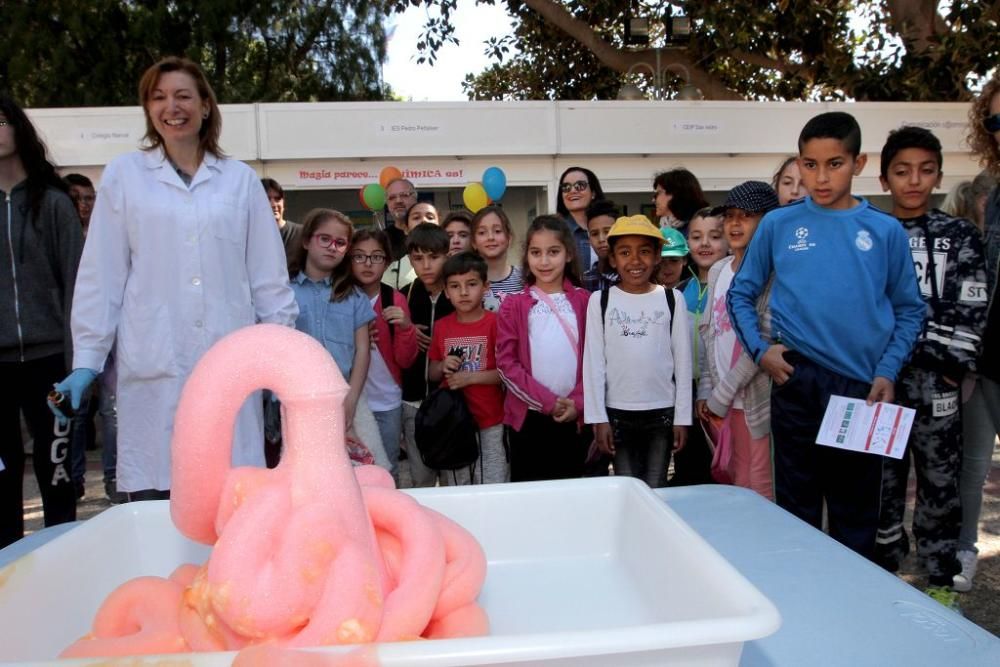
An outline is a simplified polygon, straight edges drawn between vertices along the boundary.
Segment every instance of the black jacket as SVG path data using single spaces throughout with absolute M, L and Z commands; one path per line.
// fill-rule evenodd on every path
M 921 293 L 927 305 L 927 317 L 924 328 L 914 348 L 910 364 L 924 369 L 936 371 L 958 382 L 967 371 L 977 371 L 977 358 L 982 348 L 982 335 L 986 324 L 987 302 L 986 266 L 980 232 L 970 221 L 949 216 L 936 208 L 917 218 L 900 220 L 908 234 L 910 247 Z
M 984 344 L 978 367 L 978 372 L 1000 383 L 1000 301 L 997 297 L 997 279 L 1000 268 L 1000 186 L 991 192 L 987 205 L 984 223 L 984 242 L 986 258 L 987 280 L 989 291 L 988 311 L 986 329 L 983 335 Z
M 434 322 L 454 312 L 454 308 L 443 292 L 438 295 L 436 303 L 432 303 L 429 292 L 418 278 L 400 291 L 406 296 L 413 325 L 428 325 L 428 329 L 424 331 L 428 336 L 432 335 Z M 404 401 L 421 401 L 438 385 L 427 380 L 428 365 L 426 352 L 420 351 L 412 365 L 402 371 L 402 397 Z

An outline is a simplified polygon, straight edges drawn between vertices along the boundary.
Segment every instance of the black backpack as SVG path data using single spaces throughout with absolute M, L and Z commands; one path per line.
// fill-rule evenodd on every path
M 415 418 L 415 439 L 421 458 L 427 467 L 437 470 L 455 470 L 472 467 L 480 457 L 479 428 L 460 390 L 452 390 L 442 386 L 433 391 L 422 401 Z

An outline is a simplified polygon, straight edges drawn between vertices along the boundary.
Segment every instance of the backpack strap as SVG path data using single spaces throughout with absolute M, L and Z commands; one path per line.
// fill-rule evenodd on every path
M 601 288 L 600 305 L 601 309 L 602 329 L 606 328 L 605 327 L 605 320 L 606 312 L 608 307 L 609 295 L 609 288 L 605 286 Z
M 380 283 L 380 301 L 383 312 L 385 308 L 393 306 L 394 300 L 394 290 L 392 286 L 384 283 Z M 394 333 L 392 324 L 388 328 L 391 342 Z
M 675 309 L 675 299 L 672 288 L 665 288 L 664 289 L 669 312 L 671 320 L 671 328 Z

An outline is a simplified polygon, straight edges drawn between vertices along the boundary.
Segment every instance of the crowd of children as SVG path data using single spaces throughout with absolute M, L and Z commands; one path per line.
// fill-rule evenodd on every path
M 325 345 L 350 387 L 343 406 L 352 455 L 366 456 L 401 481 L 400 462 L 406 460 L 410 485 L 427 486 L 560 479 L 611 473 L 639 478 L 652 487 L 717 481 L 751 489 L 890 571 L 897 571 L 913 540 L 934 598 L 954 606 L 954 591 L 970 590 L 975 570 L 975 543 L 984 465 L 1000 426 L 1000 367 L 989 333 L 1000 327 L 993 299 L 1000 260 L 1000 191 L 994 190 L 986 203 L 983 228 L 930 207 L 942 177 L 942 145 L 927 129 L 904 126 L 890 133 L 881 152 L 879 180 L 892 199 L 891 215 L 852 194 L 852 181 L 866 166 L 859 125 L 847 112 L 828 112 L 811 119 L 799 134 L 798 155 L 783 162 L 771 183 L 748 181 L 731 188 L 721 206 L 710 207 L 694 175 L 683 168 L 664 172 L 653 180 L 656 225 L 643 215 L 627 215 L 605 197 L 596 173 L 572 166 L 560 176 L 557 214 L 532 219 L 518 252 L 509 215 L 498 205 L 442 216 L 403 178 L 388 185 L 391 228 L 356 230 L 348 216 L 331 209 L 312 209 L 286 239 L 288 279 L 298 313 L 293 325 Z M 824 413 L 832 395 L 903 404 L 917 411 L 906 454 L 899 460 L 815 444 Z M 461 399 L 474 427 L 479 455 L 475 465 L 450 469 L 426 465 L 417 436 L 424 406 L 441 389 Z M 987 167 L 1000 171 L 1000 80 L 994 79 L 972 109 L 973 144 Z M 912 465 L 918 483 L 911 533 L 903 523 L 907 481 Z M 280 185 L 264 182 L 280 228 L 284 211 Z M 77 396 L 72 374 L 56 388 Z
M 301 262 L 290 273 L 300 308 L 298 326 L 327 344 L 349 382 L 347 425 L 397 477 L 401 450 L 415 486 L 557 479 L 596 474 L 632 475 L 655 487 L 673 484 L 724 482 L 750 488 L 893 572 L 910 549 L 902 514 L 911 457 L 918 481 L 913 537 L 935 597 L 952 605 L 951 590 L 969 590 L 972 574 L 958 553 L 962 459 L 961 387 L 975 370 L 987 316 L 987 273 L 981 236 L 973 224 L 930 208 L 930 199 L 941 178 L 941 146 L 928 130 L 906 126 L 891 133 L 881 155 L 880 181 L 893 198 L 892 216 L 851 193 L 852 180 L 865 166 L 860 129 L 851 115 L 834 111 L 812 119 L 801 131 L 798 156 L 782 163 L 771 184 L 750 180 L 731 189 L 722 205 L 710 208 L 691 173 L 681 169 L 659 175 L 655 183 L 659 226 L 642 216 L 628 216 L 604 197 L 595 174 L 581 167 L 566 170 L 560 188 L 561 215 L 541 215 L 530 222 L 517 266 L 510 263 L 513 227 L 502 207 L 491 205 L 471 215 L 455 212 L 441 222 L 430 204 L 416 202 L 407 212 L 406 256 L 394 257 L 384 232 L 351 229 L 350 222 L 333 212 L 313 211 L 304 222 Z M 814 444 L 830 395 L 900 403 L 918 411 L 907 455 L 901 461 Z M 423 464 L 415 433 L 421 403 L 439 386 L 461 391 L 479 433 L 480 461 L 466 470 L 435 470 Z M 377 437 L 361 436 L 362 415 L 373 414 Z M 393 286 L 381 283 L 395 265 Z

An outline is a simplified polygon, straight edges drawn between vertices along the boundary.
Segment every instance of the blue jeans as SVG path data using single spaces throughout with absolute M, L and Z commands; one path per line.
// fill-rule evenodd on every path
M 962 522 L 957 549 L 977 552 L 978 526 L 982 503 L 984 485 L 990 470 L 996 437 L 1000 432 L 1000 384 L 980 376 L 969 399 L 963 406 L 963 430 L 964 434 L 963 455 L 959 486 L 962 509 Z
M 614 465 L 615 475 L 630 476 L 643 480 L 652 488 L 666 487 L 667 471 L 669 466 L 673 437 L 673 408 L 633 411 L 608 408 L 607 412 L 615 446 Z
M 402 404 L 394 409 L 385 411 L 373 412 L 382 441 L 383 447 L 389 460 L 391 474 L 398 485 L 400 442 L 402 423 Z

